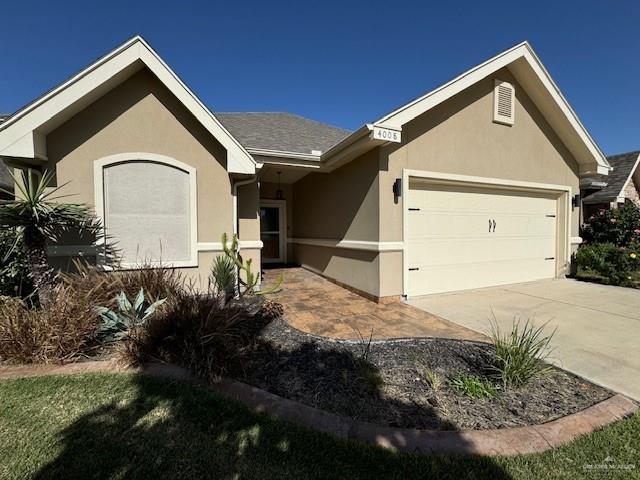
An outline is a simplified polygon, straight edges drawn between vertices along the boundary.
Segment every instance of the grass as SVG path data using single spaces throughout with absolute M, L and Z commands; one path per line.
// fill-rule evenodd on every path
M 498 392 L 496 390 L 487 379 L 484 379 L 477 376 L 460 373 L 450 381 L 452 387 L 461 393 L 471 398 L 494 398 L 498 396 Z
M 87 374 L 71 376 L 52 376 L 0 382 L 0 479 L 42 478 L 88 479 L 93 478 L 296 478 L 363 478 L 514 479 L 637 478 L 640 473 L 640 415 L 635 416 L 559 449 L 541 454 L 508 458 L 453 457 L 398 454 L 342 440 L 254 413 L 241 405 L 190 385 L 128 374 Z M 636 464 L 635 471 L 586 472 L 584 465 L 602 463 L 607 456 L 613 457 L 616 464 Z
M 517 317 L 513 320 L 511 330 L 502 332 L 494 315 L 489 335 L 495 347 L 497 363 L 495 369 L 503 383 L 503 388 L 522 387 L 538 376 L 543 375 L 551 371 L 552 367 L 544 363 L 551 351 L 550 343 L 556 329 L 549 335 L 544 335 L 544 329 L 546 324 L 536 327 L 530 319 L 523 320 Z

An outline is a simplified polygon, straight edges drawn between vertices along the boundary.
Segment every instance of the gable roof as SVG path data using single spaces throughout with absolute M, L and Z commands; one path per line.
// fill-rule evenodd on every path
M 365 137 L 369 137 L 370 145 L 385 143 L 381 140 L 372 138 L 372 132 L 377 128 L 383 128 L 401 133 L 403 126 L 412 120 L 485 78 L 503 68 L 508 68 L 577 161 L 581 175 L 596 174 L 606 175 L 610 167 L 604 155 L 582 124 L 529 44 L 525 41 L 472 68 L 439 87 L 387 114 L 370 124 L 366 124 L 345 140 L 336 145 L 323 155 L 328 164 L 346 161 L 344 152 L 348 147 L 360 155 L 362 148 L 354 149 L 353 145 L 357 142 L 362 143 Z
M 324 152 L 351 133 L 347 130 L 289 113 L 283 112 L 228 112 L 215 115 L 231 133 L 252 153 L 278 152 L 304 154 L 310 154 L 314 151 Z
M 227 151 L 227 170 L 232 173 L 255 173 L 256 164 L 252 157 L 216 118 L 213 114 L 140 36 L 135 36 L 113 51 L 98 60 L 77 74 L 10 116 L 6 121 L 0 123 L 0 157 L 35 158 L 47 161 L 45 136 L 51 131 L 136 72 L 146 67 L 171 91 L 194 116 L 223 146 Z
M 613 169 L 608 176 L 599 175 L 587 179 L 591 182 L 601 182 L 606 183 L 605 187 L 585 197 L 582 202 L 589 204 L 615 202 L 620 198 L 624 197 L 624 190 L 628 182 L 636 170 L 640 159 L 640 151 L 631 152 L 606 157 Z

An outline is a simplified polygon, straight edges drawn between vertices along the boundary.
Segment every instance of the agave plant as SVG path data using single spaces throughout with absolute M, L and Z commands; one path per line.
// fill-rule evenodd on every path
M 127 336 L 131 329 L 145 324 L 148 318 L 155 313 L 158 307 L 164 303 L 167 299 L 161 299 L 151 304 L 145 306 L 145 298 L 143 289 L 141 288 L 138 293 L 132 304 L 123 291 L 116 296 L 117 312 L 105 307 L 97 307 L 96 310 L 101 319 L 101 324 L 97 332 L 98 337 L 105 343 L 117 341 Z
M 0 200 L 0 228 L 17 228 L 23 236 L 29 274 L 41 305 L 49 304 L 55 277 L 54 269 L 49 265 L 46 247 L 48 241 L 56 242 L 63 232 L 73 229 L 98 234 L 102 231 L 100 224 L 84 204 L 63 203 L 58 200 L 68 196 L 58 193 L 66 184 L 50 188 L 54 175 L 53 171 L 47 171 L 38 176 L 33 169 L 25 169 L 19 177 L 13 171 L 9 171 L 14 181 L 16 190 L 14 200 Z M 13 193 L 0 188 L 0 191 L 13 196 Z

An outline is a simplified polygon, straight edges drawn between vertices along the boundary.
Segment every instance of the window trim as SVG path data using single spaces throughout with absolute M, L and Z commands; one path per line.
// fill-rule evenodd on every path
M 195 168 L 171 157 L 159 154 L 144 152 L 128 152 L 104 157 L 94 161 L 94 202 L 96 216 L 101 220 L 104 229 L 105 224 L 104 207 L 105 203 L 104 192 L 104 171 L 106 167 L 129 162 L 140 162 L 157 163 L 176 168 L 183 171 L 189 175 L 190 235 L 190 254 L 188 260 L 169 262 L 151 262 L 150 266 L 160 266 L 169 268 L 192 267 L 198 267 L 198 239 L 197 224 L 198 220 L 197 207 L 197 174 Z M 140 263 L 123 262 L 117 268 L 122 269 L 134 269 L 142 267 Z M 104 259 L 99 256 L 99 262 L 103 263 Z

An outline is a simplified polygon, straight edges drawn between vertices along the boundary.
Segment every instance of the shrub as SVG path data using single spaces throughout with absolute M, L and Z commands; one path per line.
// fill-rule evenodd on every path
M 578 269 L 577 276 L 580 277 L 583 273 L 600 276 L 603 282 L 614 285 L 631 285 L 632 281 L 632 275 L 640 266 L 640 252 L 634 248 L 638 245 L 633 244 L 630 248 L 620 247 L 610 243 L 596 244 L 584 245 L 579 248 L 575 255 L 575 262 Z
M 224 303 L 216 294 L 200 295 L 190 287 L 180 292 L 167 301 L 161 314 L 153 316 L 143 325 L 134 329 L 124 341 L 125 359 L 132 364 L 139 364 L 153 358 L 180 364 L 188 368 L 201 377 L 211 380 L 222 374 L 241 370 L 243 366 L 243 358 L 254 347 L 257 336 L 270 320 L 261 314 L 262 299 L 256 297 Z
M 116 296 L 123 291 L 128 298 L 134 297 L 142 287 L 147 298 L 151 303 L 164 298 L 170 299 L 183 290 L 185 281 L 177 270 L 168 268 L 145 266 L 139 269 L 133 270 L 108 272 L 99 266 L 90 265 L 85 262 L 75 261 L 74 266 L 75 272 L 61 275 L 63 282 L 75 291 L 78 295 L 90 298 L 94 306 L 104 306 L 108 308 L 117 308 Z
M 606 210 L 601 210 L 599 213 L 588 218 L 582 228 L 580 233 L 586 244 L 601 243 L 608 243 L 618 246 L 626 246 L 640 239 L 640 209 L 631 203 L 628 203 L 616 209 Z
M 0 360 L 24 363 L 48 363 L 64 360 L 89 353 L 96 346 L 95 333 L 99 322 L 92 306 L 85 297 L 80 296 L 68 286 L 58 285 L 52 292 L 51 300 L 46 306 L 37 309 L 30 307 L 18 298 L 0 297 Z
M 544 325 L 536 327 L 527 319 L 522 326 L 519 318 L 514 319 L 510 333 L 502 333 L 494 317 L 489 335 L 494 345 L 496 354 L 496 364 L 494 368 L 505 388 L 520 387 L 525 385 L 535 378 L 550 371 L 551 367 L 544 362 L 550 353 L 550 342 L 555 332 L 548 336 L 543 334 Z
M 450 382 L 450 384 L 454 389 L 468 397 L 473 398 L 495 398 L 498 394 L 496 390 L 488 380 L 480 377 L 463 373 L 458 373 Z
M 28 274 L 29 273 L 23 238 L 18 228 L 0 228 L 0 295 L 24 297 L 30 295 L 33 291 L 33 286 Z

